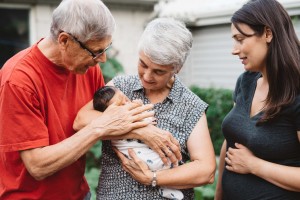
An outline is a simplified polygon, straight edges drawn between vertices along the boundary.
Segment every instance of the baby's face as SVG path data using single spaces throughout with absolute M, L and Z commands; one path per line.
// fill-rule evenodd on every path
M 119 90 L 117 90 L 115 94 L 111 100 L 109 101 L 109 105 L 110 105 L 115 102 L 118 102 L 118 105 L 123 105 L 128 102 L 130 102 L 129 98 L 122 92 Z

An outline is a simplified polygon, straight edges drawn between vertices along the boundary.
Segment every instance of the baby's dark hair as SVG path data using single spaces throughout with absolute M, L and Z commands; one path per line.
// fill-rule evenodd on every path
M 114 86 L 104 86 L 96 91 L 93 97 L 93 105 L 94 109 L 99 111 L 103 113 L 108 106 L 109 101 L 112 99 L 115 94 L 117 90 Z

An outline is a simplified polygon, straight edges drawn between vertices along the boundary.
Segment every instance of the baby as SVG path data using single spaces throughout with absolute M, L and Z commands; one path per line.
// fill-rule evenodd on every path
M 167 166 L 163 163 L 158 154 L 151 149 L 145 144 L 138 140 L 132 139 L 122 140 L 111 140 L 113 146 L 114 146 L 121 152 L 129 158 L 128 149 L 132 148 L 139 158 L 145 162 L 146 162 L 149 167 L 152 171 L 156 171 L 164 169 L 168 169 L 172 167 L 170 162 Z M 110 105 L 114 102 L 118 101 L 121 105 L 126 103 L 130 101 L 128 97 L 118 89 L 112 86 L 104 86 L 96 91 L 94 95 L 93 102 L 94 109 L 103 112 Z M 183 199 L 183 193 L 179 190 L 164 187 L 160 187 L 159 190 L 161 196 L 167 198 L 175 200 L 179 200 Z M 153 118 L 148 118 L 144 120 L 149 120 L 153 121 Z

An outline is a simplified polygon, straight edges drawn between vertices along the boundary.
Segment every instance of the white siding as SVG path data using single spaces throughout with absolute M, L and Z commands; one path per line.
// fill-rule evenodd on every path
M 179 73 L 184 83 L 189 86 L 192 85 L 196 85 L 201 87 L 205 87 L 228 88 L 233 89 L 235 85 L 236 80 L 240 73 L 242 73 L 244 69 L 238 58 L 235 56 L 231 55 L 232 41 L 230 30 L 230 23 L 225 25 L 211 26 L 198 28 L 192 31 L 194 38 L 193 47 L 190 55 L 185 65 L 180 73 Z
M 126 74 L 137 74 L 138 52 L 137 47 L 139 39 L 144 29 L 144 27 L 150 15 L 150 11 L 125 10 L 113 8 L 111 8 L 112 15 L 114 16 L 117 26 L 116 32 L 113 37 L 113 48 L 117 53 L 116 57 L 123 66 Z
M 222 24 L 224 25 L 208 26 L 192 30 L 194 38 L 193 48 L 189 57 L 185 65 L 179 74 L 183 82 L 188 86 L 195 85 L 206 88 L 209 87 L 223 88 L 234 89 L 237 78 L 244 70 L 243 66 L 237 56 L 233 56 L 231 53 L 233 41 L 231 37 L 230 28 L 230 24 Z M 300 37 L 300 21 L 299 17 L 293 20 L 295 29 L 299 39 Z
M 293 17 L 293 19 L 294 27 L 298 36 L 298 39 L 300 39 L 300 15 L 296 17 Z

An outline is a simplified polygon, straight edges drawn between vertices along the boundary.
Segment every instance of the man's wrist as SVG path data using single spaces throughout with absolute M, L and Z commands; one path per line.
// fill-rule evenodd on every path
M 131 131 L 131 138 L 133 139 L 142 140 L 143 142 L 143 135 L 142 133 L 141 135 L 142 131 L 141 129 L 143 128 L 137 128 L 139 129 L 135 129 Z
M 104 137 L 105 133 L 105 129 L 102 128 L 102 127 L 96 126 L 93 122 L 86 126 L 86 128 L 88 129 L 86 130 L 92 133 L 94 136 L 95 134 L 98 139 L 102 139 Z

